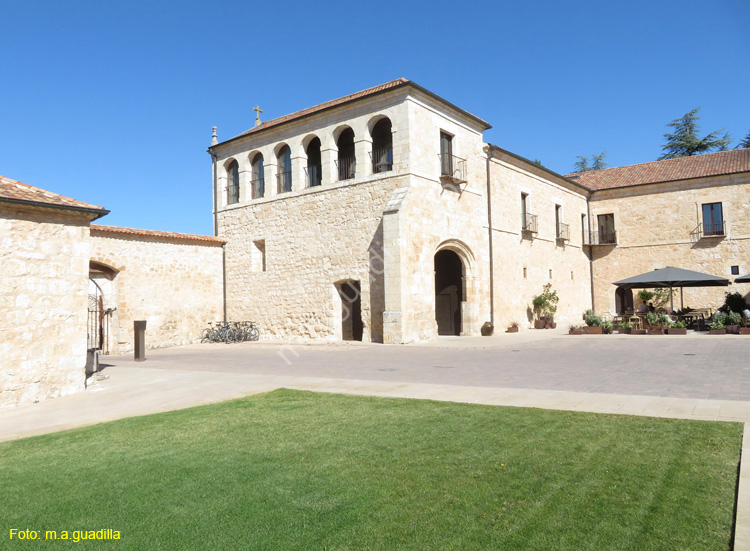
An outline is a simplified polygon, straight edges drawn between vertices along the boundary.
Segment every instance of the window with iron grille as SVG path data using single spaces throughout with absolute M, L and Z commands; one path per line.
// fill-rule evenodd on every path
M 227 204 L 233 204 L 239 202 L 239 167 L 237 161 L 232 161 L 227 168 Z
M 724 235 L 724 225 L 722 203 L 716 203 L 702 204 L 703 224 L 703 234 L 707 236 L 719 236 Z

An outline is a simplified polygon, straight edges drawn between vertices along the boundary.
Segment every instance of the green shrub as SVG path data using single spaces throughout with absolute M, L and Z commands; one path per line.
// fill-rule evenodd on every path
M 742 322 L 742 318 L 740 314 L 734 311 L 730 311 L 726 316 L 726 325 L 740 325 Z
M 656 326 L 658 323 L 659 318 L 656 313 L 652 312 L 648 312 L 646 315 L 646 321 L 649 326 Z
M 603 322 L 601 317 L 597 315 L 593 314 L 591 310 L 586 311 L 592 313 L 587 313 L 585 320 L 587 326 L 601 326 Z
M 686 323 L 683 321 L 677 321 L 670 324 L 670 327 L 676 328 L 680 328 L 681 329 L 686 327 Z
M 743 296 L 738 292 L 733 293 L 727 293 L 726 296 L 724 306 L 727 310 L 732 312 L 741 313 L 748 307 Z
M 654 293 L 645 289 L 643 289 L 638 292 L 638 298 L 647 302 L 650 301 L 654 297 Z
M 671 323 L 669 316 L 664 313 L 661 313 L 657 315 L 657 324 L 661 326 L 669 326 Z

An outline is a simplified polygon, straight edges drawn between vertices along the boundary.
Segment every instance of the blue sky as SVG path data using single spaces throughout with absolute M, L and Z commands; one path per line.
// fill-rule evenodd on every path
M 606 152 L 610 167 L 652 161 L 660 155 L 667 123 L 700 105 L 702 133 L 725 128 L 733 137 L 732 147 L 750 131 L 750 2 L 744 0 L 693 1 L 567 2 L 327 2 L 107 2 L 0 0 L 3 37 L 0 101 L 0 174 L 112 210 L 100 223 L 162 230 L 211 234 L 211 161 L 206 151 L 214 124 L 222 141 L 253 126 L 253 106 L 260 104 L 266 120 L 403 76 L 492 123 L 484 140 L 544 164 L 551 170 L 571 172 L 577 156 Z

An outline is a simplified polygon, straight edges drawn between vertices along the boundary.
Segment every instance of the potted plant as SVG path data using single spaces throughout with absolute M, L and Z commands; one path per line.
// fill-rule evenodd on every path
M 649 335 L 663 335 L 664 331 L 659 315 L 653 312 L 648 312 L 645 320 L 648 327 L 647 331 Z
M 614 329 L 614 324 L 610 321 L 603 321 L 602 326 L 602 330 L 603 334 L 612 334 Z
M 551 289 L 551 283 L 548 283 L 543 286 L 543 292 L 539 295 L 533 297 L 532 304 L 534 310 L 537 314 L 538 318 L 535 322 L 535 328 L 539 329 L 544 328 L 555 328 L 554 316 L 556 312 L 559 299 L 556 291 Z
M 739 334 L 744 335 L 750 335 L 750 315 L 743 315 L 742 320 L 742 324 L 739 330 Z M 745 311 L 747 312 L 746 313 L 750 314 L 750 312 Z
M 742 322 L 742 318 L 740 314 L 736 312 L 730 310 L 726 315 L 725 328 L 727 333 L 734 334 L 739 334 L 740 326 Z
M 726 334 L 726 331 L 724 323 L 727 317 L 723 312 L 719 312 L 714 315 L 712 322 L 708 324 L 709 334 L 716 335 Z
M 684 321 L 678 321 L 671 324 L 667 330 L 668 335 L 686 335 L 687 333 L 686 325 Z
M 633 324 L 631 322 L 627 321 L 620 325 L 620 332 L 626 334 L 631 334 L 633 328 Z
M 583 334 L 583 330 L 582 326 L 578 325 L 570 325 L 569 328 L 569 335 L 581 335 Z
M 592 310 L 587 310 L 586 320 L 586 326 L 584 330 L 586 334 L 603 334 L 602 324 L 603 322 L 601 317 L 594 314 Z
M 510 333 L 514 333 L 518 332 L 519 328 L 519 323 L 515 321 L 512 321 L 506 332 Z

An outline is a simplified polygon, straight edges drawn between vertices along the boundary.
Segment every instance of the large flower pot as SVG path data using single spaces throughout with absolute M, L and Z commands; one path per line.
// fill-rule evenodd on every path
M 587 326 L 583 328 L 586 335 L 587 334 L 591 334 L 589 335 L 598 334 L 602 334 L 604 329 L 600 326 Z
M 739 334 L 740 325 L 726 325 L 725 327 L 726 333 L 731 334 Z
M 644 329 L 632 329 L 631 332 L 631 334 L 636 335 L 646 335 L 647 333 L 648 332 Z
M 544 321 L 540 319 L 535 321 L 535 329 L 543 329 L 544 327 Z
M 664 329 L 658 328 L 652 328 L 648 329 L 648 335 L 664 335 Z
M 632 330 L 632 328 L 628 329 L 627 328 L 623 328 L 619 330 L 620 333 L 629 334 L 631 334 Z
M 494 325 L 489 322 L 485 322 L 481 328 L 480 331 L 482 336 L 492 336 L 494 332 Z
M 508 327 L 506 332 L 509 333 L 517 333 L 519 329 L 517 326 L 511 326 L 509 327 Z
M 740 327 L 739 332 L 740 335 L 750 335 L 750 327 Z
M 687 333 L 687 329 L 685 328 L 668 328 L 666 332 L 670 335 L 686 335 Z
M 725 335 L 726 333 L 726 328 L 722 328 L 724 329 L 712 329 L 708 331 L 709 334 L 714 335 Z

